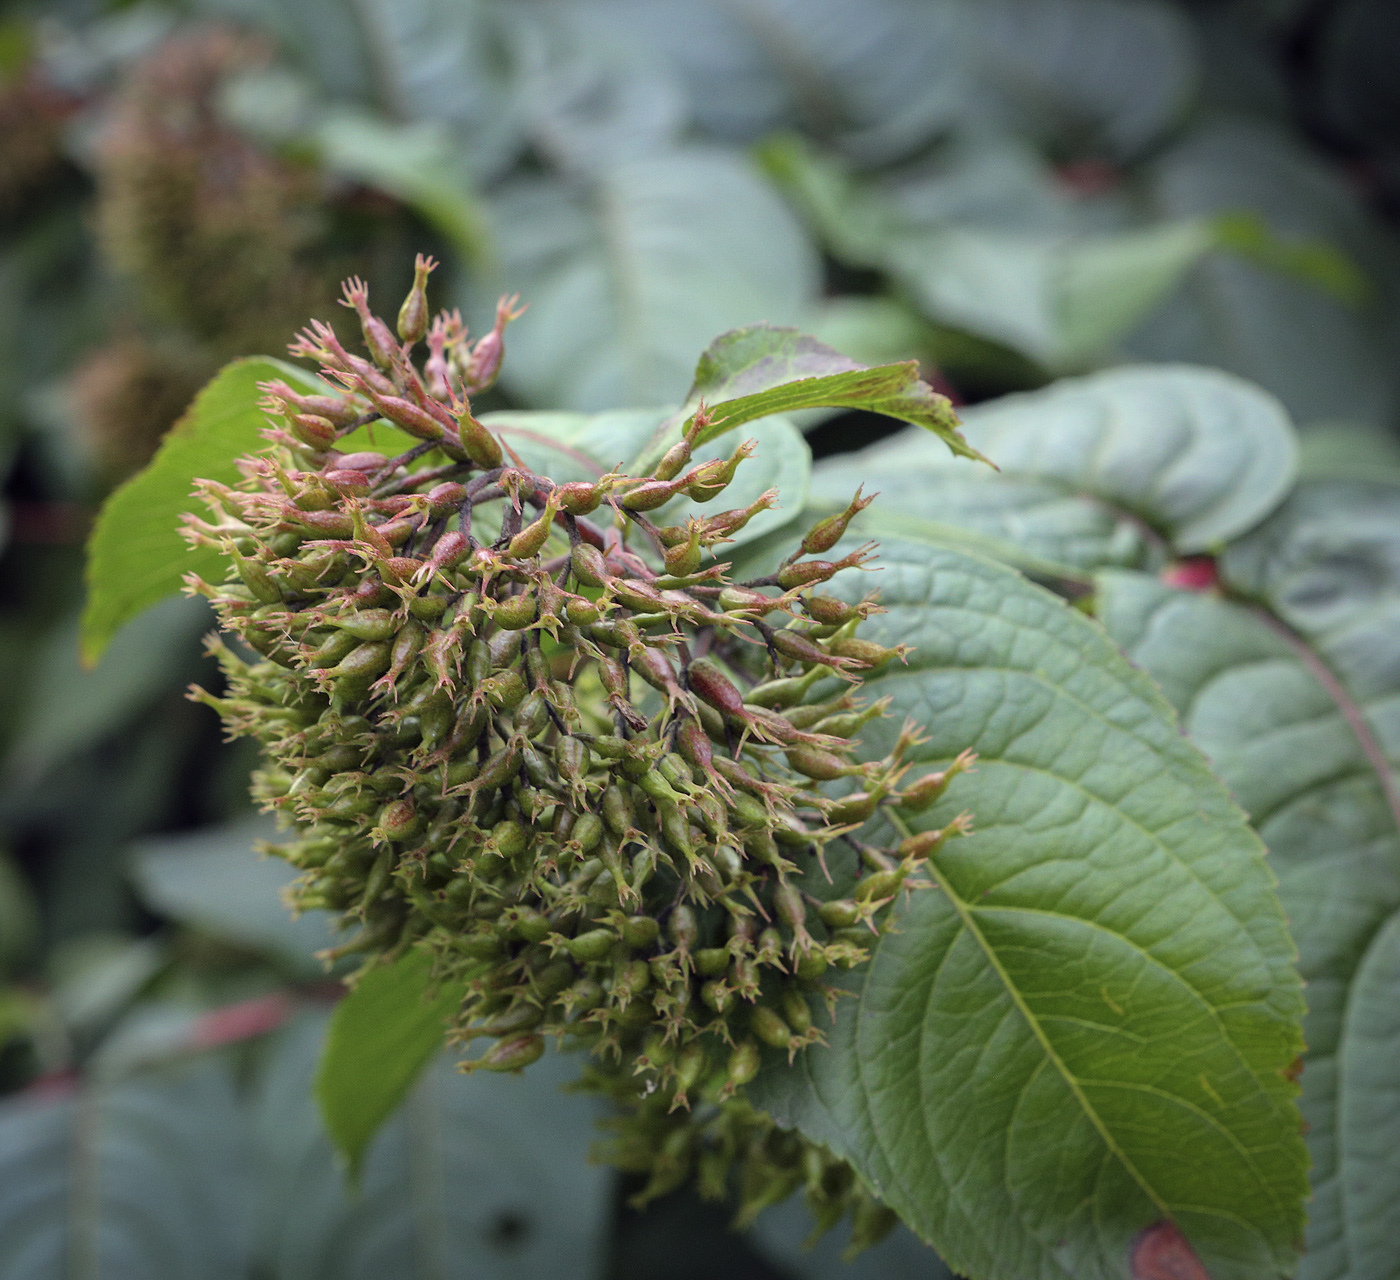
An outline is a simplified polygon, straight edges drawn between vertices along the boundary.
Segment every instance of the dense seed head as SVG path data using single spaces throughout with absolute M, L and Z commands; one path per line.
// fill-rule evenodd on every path
M 459 319 L 425 320 L 423 263 L 400 321 L 401 347 L 350 286 L 373 360 L 348 354 L 325 326 L 312 325 L 298 350 L 320 356 L 325 375 L 423 441 L 400 457 L 336 452 L 290 434 L 246 462 L 240 487 L 203 485 L 216 525 L 191 520 L 188 535 L 229 558 L 225 581 L 194 586 L 213 600 L 230 642 L 212 640 L 229 682 L 226 698 L 196 693 L 265 750 L 255 792 L 295 830 L 275 851 L 302 870 L 295 903 L 339 912 L 353 935 L 337 952 L 364 955 L 366 967 L 414 948 L 432 957 L 438 979 L 463 993 L 451 1030 L 457 1042 L 496 1041 L 467 1065 L 517 1071 L 537 1059 L 549 1036 L 591 1053 L 585 1079 L 621 1105 L 617 1158 L 650 1174 L 649 1196 L 694 1176 L 714 1187 L 737 1162 L 749 1208 L 802 1183 L 827 1206 L 858 1207 L 863 1191 L 742 1101 L 766 1046 L 790 1055 L 823 1038 L 826 971 L 861 963 L 896 894 L 924 883 L 914 870 L 959 824 L 882 851 L 865 842 L 861 827 L 899 802 L 916 811 L 960 771 L 898 791 L 917 732 L 905 731 L 885 758 L 857 763 L 855 733 L 884 707 L 859 698 L 860 670 L 895 651 L 853 648 L 855 627 L 868 608 L 811 603 L 811 586 L 864 561 L 867 549 L 832 564 L 791 556 L 772 579 L 732 584 L 708 549 L 772 499 L 705 521 L 692 517 L 671 541 L 643 513 L 681 493 L 706 502 L 726 488 L 751 447 L 687 473 L 674 450 L 655 474 L 564 485 L 504 462 L 500 443 L 459 394 L 496 375 L 500 334 L 462 358 Z M 829 850 L 857 873 L 837 905 L 821 909 Z M 858 774 L 864 800 L 836 801 L 823 790 Z M 354 417 L 323 404 L 316 415 L 336 434 Z M 410 362 L 411 344 L 426 331 L 430 356 L 421 374 Z M 616 525 L 587 518 L 616 489 Z M 243 528 L 237 545 L 210 529 L 232 518 Z M 826 525 L 811 546 L 834 542 Z

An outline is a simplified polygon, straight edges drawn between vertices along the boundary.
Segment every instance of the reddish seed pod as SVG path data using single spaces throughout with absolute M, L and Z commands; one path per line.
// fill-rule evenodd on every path
M 582 481 L 573 481 L 558 486 L 552 491 L 557 497 L 560 511 L 576 516 L 589 514 L 597 508 L 611 487 L 611 481 L 601 481 L 596 484 Z
M 959 773 L 970 770 L 977 757 L 975 752 L 964 750 L 947 769 L 928 774 L 903 790 L 897 801 L 900 808 L 913 812 L 921 812 L 929 807 L 941 797 L 954 777 Z
M 789 763 L 798 773 L 817 781 L 831 781 L 860 772 L 860 766 L 851 765 L 832 752 L 808 745 L 799 745 L 789 749 L 786 754 Z
M 713 767 L 713 747 L 708 737 L 697 721 L 687 718 L 682 724 L 677 735 L 677 745 L 682 756 L 690 765 L 708 774 Z
M 382 453 L 374 451 L 360 451 L 343 455 L 336 462 L 337 469 L 367 472 L 382 470 L 388 461 L 387 457 Z
M 396 396 L 372 395 L 372 401 L 381 415 L 412 436 L 425 441 L 438 441 L 446 435 L 445 425 L 430 413 L 412 402 Z
M 411 346 L 421 341 L 426 336 L 429 325 L 429 309 L 426 296 L 427 278 L 438 264 L 429 256 L 418 254 L 415 260 L 415 273 L 412 287 L 400 309 L 397 319 L 397 329 L 400 339 Z
M 325 482 L 342 494 L 361 496 L 368 494 L 370 487 L 370 479 L 362 471 L 337 469 L 322 473 Z
M 431 516 L 439 518 L 450 514 L 458 508 L 466 497 L 466 488 L 462 483 L 448 481 L 439 484 L 427 491 L 426 498 Z
M 855 636 L 839 636 L 830 641 L 830 651 L 838 656 L 871 668 L 877 667 L 897 656 L 902 657 L 907 650 L 906 646 L 889 647 Z
M 705 702 L 723 714 L 742 719 L 747 711 L 742 695 L 732 682 L 707 661 L 699 660 L 690 664 L 687 670 L 688 681 L 691 689 Z
M 341 396 L 309 394 L 300 394 L 283 381 L 271 381 L 258 384 L 258 389 L 274 399 L 292 407 L 304 414 L 314 415 L 329 421 L 339 428 L 348 427 L 361 416 L 361 411 L 350 399 Z
M 654 480 L 639 485 L 618 499 L 619 505 L 625 510 L 639 512 L 647 512 L 664 505 L 683 487 L 683 482 Z
M 498 301 L 493 329 L 476 343 L 465 373 L 469 392 L 474 393 L 487 389 L 496 381 L 505 352 L 504 333 L 506 326 L 524 313 L 524 307 L 518 307 L 519 295 L 511 295 Z
M 290 431 L 301 441 L 315 449 L 330 449 L 334 444 L 338 436 L 334 424 L 325 417 L 311 414 L 295 414 L 289 418 Z
M 378 826 L 386 839 L 397 842 L 405 840 L 417 832 L 419 825 L 418 815 L 411 800 L 399 800 L 386 805 L 379 815 Z
M 819 521 L 806 535 L 801 544 L 801 554 L 806 555 L 820 554 L 830 550 L 844 535 L 852 518 L 872 503 L 876 495 L 862 499 L 860 487 L 845 511 Z
M 839 566 L 834 562 L 815 560 L 787 565 L 781 568 L 776 575 L 779 585 L 785 590 L 790 590 L 829 580 L 838 570 Z
M 796 631 L 788 629 L 775 631 L 772 637 L 773 647 L 783 656 L 809 665 L 824 665 L 841 666 L 841 661 Z
M 473 1065 L 492 1071 L 519 1071 L 539 1060 L 543 1055 L 545 1047 L 544 1038 L 537 1034 L 527 1034 L 500 1041 Z
M 810 595 L 802 598 L 802 607 L 809 617 L 823 625 L 830 626 L 841 626 L 860 616 L 860 606 L 849 605 L 833 597 L 818 595 Z

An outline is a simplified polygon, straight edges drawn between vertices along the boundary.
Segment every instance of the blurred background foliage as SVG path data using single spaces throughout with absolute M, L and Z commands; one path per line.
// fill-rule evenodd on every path
M 96 671 L 80 669 L 75 642 L 83 538 L 101 496 L 141 466 L 197 388 L 232 355 L 278 351 L 307 317 L 334 313 L 337 281 L 360 273 L 380 299 L 398 299 L 421 249 L 445 259 L 437 290 L 481 330 L 502 290 L 527 298 L 494 406 L 589 409 L 680 400 L 698 353 L 719 330 L 758 320 L 800 325 L 860 359 L 916 358 L 939 387 L 967 403 L 1130 359 L 1210 363 L 1253 379 L 1280 396 L 1306 436 L 1364 441 L 1396 427 L 1400 309 L 1400 8 L 1387 0 L 197 0 L 181 4 L 40 1 L 0 4 L 0 650 L 5 766 L 0 793 L 0 1092 L 0 1272 L 7 1276 L 787 1275 L 938 1275 L 937 1260 L 902 1233 L 843 1271 L 837 1242 L 804 1254 L 802 1210 L 788 1205 L 745 1239 L 723 1233 L 724 1210 L 679 1198 L 634 1215 L 613 1175 L 586 1164 L 589 1112 L 546 1071 L 522 1082 L 433 1075 L 376 1147 L 357 1200 L 342 1185 L 306 1090 L 333 985 L 314 958 L 325 927 L 286 918 L 275 898 L 283 872 L 247 853 L 260 828 L 246 798 L 247 751 L 220 744 L 214 717 L 183 700 L 210 619 L 198 601 L 169 601 L 129 626 Z M 851 414 L 808 426 L 818 456 L 866 444 L 888 425 Z

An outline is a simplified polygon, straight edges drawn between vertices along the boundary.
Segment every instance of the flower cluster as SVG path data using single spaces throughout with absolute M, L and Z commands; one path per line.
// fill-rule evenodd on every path
M 861 834 L 882 807 L 928 808 L 971 757 L 908 784 L 906 756 L 919 734 L 907 724 L 884 759 L 857 761 L 857 734 L 886 704 L 860 700 L 861 674 L 903 656 L 856 634 L 874 599 L 851 604 L 819 590 L 841 570 L 863 566 L 871 548 L 825 560 L 867 498 L 814 525 L 774 573 L 737 583 L 714 554 L 777 496 L 711 515 L 693 514 L 724 493 L 753 444 L 711 462 L 691 457 L 710 420 L 702 408 L 648 473 L 558 483 L 527 468 L 473 412 L 469 398 L 495 381 L 514 301 L 502 301 L 493 330 L 472 344 L 455 312 L 429 319 L 425 288 L 433 263 L 422 257 L 395 332 L 371 313 L 363 285 L 349 281 L 345 300 L 359 315 L 368 358 L 347 351 L 329 325 L 313 323 L 291 350 L 321 364 L 323 393 L 267 383 L 271 448 L 245 461 L 241 486 L 200 483 L 212 519 L 188 519 L 188 536 L 227 555 L 228 580 L 190 585 L 210 597 L 234 642 L 212 640 L 229 682 L 225 697 L 198 691 L 235 733 L 256 736 L 267 756 L 254 788 L 297 832 L 274 851 L 302 870 L 295 905 L 337 911 L 356 932 L 337 952 L 377 960 L 419 947 L 434 956 L 437 979 L 462 993 L 451 1031 L 457 1042 L 490 1041 L 465 1067 L 515 1071 L 540 1058 L 548 1036 L 591 1052 L 584 1083 L 622 1104 L 609 1154 L 649 1178 L 643 1197 L 668 1191 L 692 1175 L 719 1194 L 737 1164 L 747 1212 L 805 1185 L 822 1221 L 854 1207 L 859 1232 L 872 1237 L 885 1218 L 845 1165 L 756 1113 L 741 1098 L 767 1046 L 791 1056 L 820 1039 L 833 997 L 825 975 L 863 962 L 892 902 L 964 820 L 878 848 Z M 348 433 L 382 418 L 419 442 L 397 455 L 338 449 Z M 822 897 L 827 850 L 834 840 L 858 854 L 862 869 L 847 897 Z M 691 514 L 666 524 L 680 497 Z

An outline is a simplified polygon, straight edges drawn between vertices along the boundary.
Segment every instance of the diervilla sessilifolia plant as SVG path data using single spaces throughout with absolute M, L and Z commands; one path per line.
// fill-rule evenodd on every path
M 590 1051 L 583 1083 L 620 1104 L 607 1154 L 625 1168 L 650 1174 L 641 1201 L 696 1178 L 703 1193 L 723 1197 L 737 1165 L 745 1218 L 803 1186 L 823 1229 L 853 1209 L 855 1245 L 872 1243 L 895 1222 L 839 1158 L 773 1123 L 742 1099 L 768 1045 L 792 1056 L 821 1039 L 837 994 L 827 974 L 863 963 L 898 894 L 928 885 L 927 860 L 971 824 L 967 813 L 936 829 L 912 834 L 897 815 L 929 809 L 974 757 L 912 777 L 906 757 L 922 736 L 908 721 L 882 758 L 857 762 L 852 746 L 890 700 L 861 698 L 861 674 L 906 654 L 859 636 L 876 595 L 852 603 L 820 590 L 842 569 L 866 567 L 872 546 L 826 560 L 867 496 L 808 528 L 773 572 L 735 582 L 721 557 L 732 536 L 779 497 L 771 489 L 746 506 L 659 525 L 652 516 L 678 495 L 715 506 L 755 445 L 741 442 L 727 458 L 695 463 L 691 452 L 712 420 L 702 404 L 648 472 L 561 483 L 533 471 L 473 415 L 470 398 L 496 381 L 515 300 L 502 300 L 493 330 L 471 345 L 455 312 L 430 317 L 425 292 L 432 261 L 421 257 L 394 332 L 372 313 L 361 282 L 346 283 L 370 359 L 348 352 L 329 325 L 314 321 L 290 350 L 320 363 L 327 392 L 303 395 L 284 382 L 266 382 L 269 448 L 244 460 L 242 485 L 199 484 L 211 519 L 188 518 L 188 537 L 227 556 L 225 581 L 189 583 L 212 600 L 228 638 L 210 640 L 229 684 L 224 698 L 196 690 L 235 734 L 255 736 L 266 754 L 254 792 L 295 827 L 295 838 L 272 850 L 302 870 L 293 905 L 337 911 L 354 934 L 334 955 L 362 954 L 367 968 L 416 947 L 432 955 L 436 980 L 463 992 L 450 1028 L 459 1043 L 492 1042 L 466 1069 L 521 1070 L 543 1055 L 547 1036 Z M 817 897 L 808 886 L 839 839 L 862 863 L 847 897 Z M 397 455 L 336 448 L 344 436 L 381 418 L 420 441 Z
M 1013 441 L 981 421 L 976 441 L 1009 469 L 993 473 L 911 363 L 866 367 L 795 331 L 759 325 L 722 334 L 704 353 L 681 411 L 475 415 L 470 402 L 498 374 L 513 300 L 474 344 L 454 313 L 429 318 L 423 260 L 396 330 L 374 318 L 362 285 L 347 287 L 368 355 L 314 323 L 293 346 L 321 375 L 263 356 L 230 364 L 200 395 L 150 467 L 111 497 L 92 537 L 86 643 L 94 655 L 123 621 L 180 585 L 177 519 L 196 476 L 210 515 L 188 521 L 190 584 L 220 611 L 226 689 L 197 694 L 266 751 L 255 791 L 290 828 L 276 852 L 300 869 L 296 904 L 338 912 L 348 936 L 335 952 L 359 968 L 328 1032 L 316 1089 L 328 1130 L 353 1165 L 449 1031 L 469 1069 L 524 1070 L 555 1040 L 579 1052 L 580 1087 L 613 1101 L 605 1154 L 637 1175 L 642 1201 L 693 1179 L 706 1195 L 737 1195 L 741 1221 L 803 1187 L 820 1229 L 849 1216 L 857 1249 L 901 1219 L 972 1280 L 1143 1280 L 1167 1274 L 1253 1280 L 1293 1274 L 1303 1233 L 1306 1160 L 1296 1103 L 1302 1000 L 1293 947 L 1259 840 L 1153 684 L 1084 612 L 996 560 L 1005 540 L 957 525 L 958 504 L 977 489 L 1009 520 L 1027 496 Z M 1168 459 L 1182 431 L 1201 444 L 1183 478 L 1128 491 L 1129 511 L 1159 499 L 1205 548 L 1263 510 L 1258 493 L 1231 488 L 1218 460 L 1283 430 L 1247 394 L 1197 370 L 1122 371 L 1129 400 L 1067 417 L 1027 401 L 1027 449 L 1065 434 L 1116 477 L 1132 477 L 1101 437 Z M 927 468 L 879 480 L 911 497 L 871 504 L 851 468 L 811 485 L 803 441 L 781 413 L 824 406 L 870 409 L 916 424 L 974 463 L 951 462 L 927 520 Z M 724 450 L 723 434 L 751 420 L 765 448 Z M 1062 590 L 1070 580 L 1043 557 L 1015 561 Z

